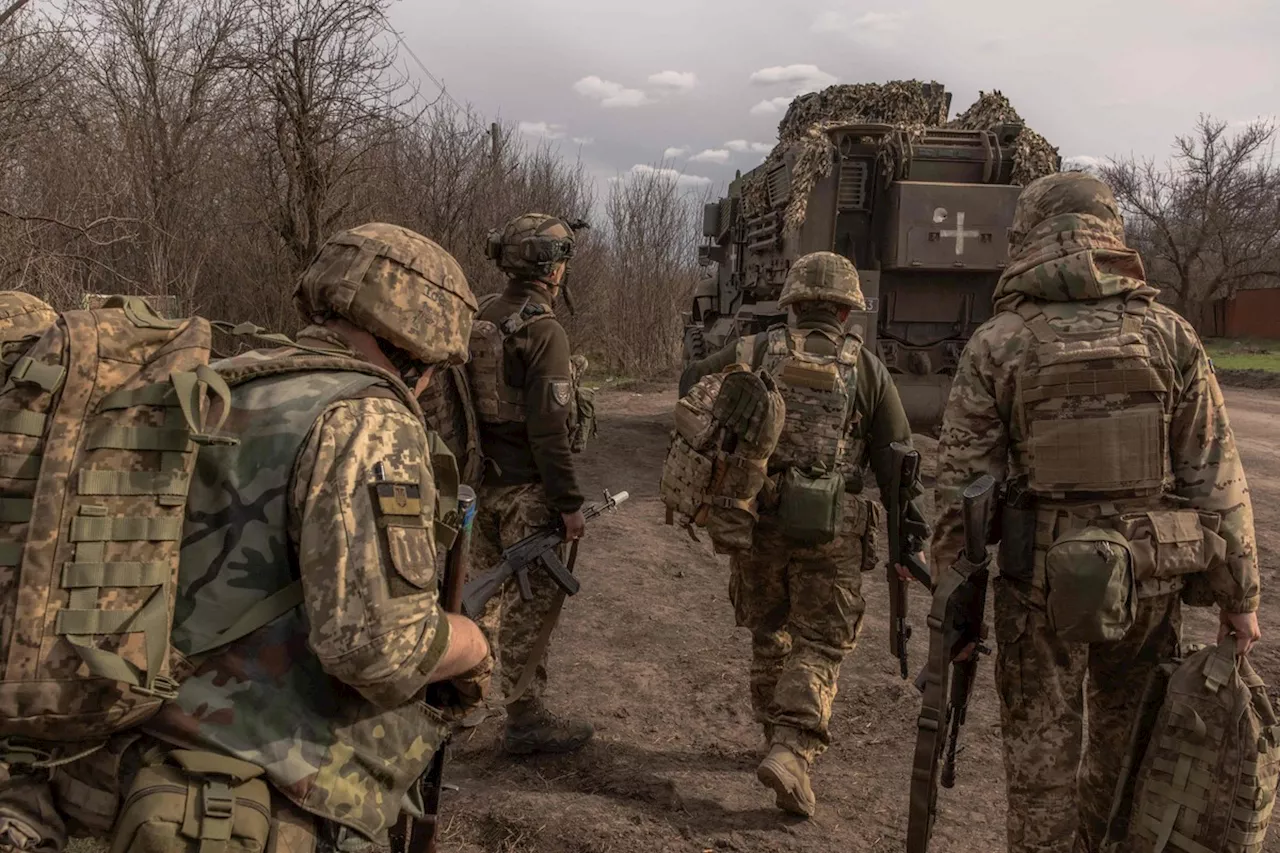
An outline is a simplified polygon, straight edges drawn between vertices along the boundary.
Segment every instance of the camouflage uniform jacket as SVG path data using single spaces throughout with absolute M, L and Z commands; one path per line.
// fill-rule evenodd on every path
M 318 357 L 328 368 L 298 371 L 297 362 L 316 357 L 288 350 L 250 352 L 215 365 L 233 384 L 232 408 L 226 429 L 240 444 L 202 449 L 191 489 L 184 533 L 173 634 L 175 647 L 184 654 L 198 652 L 230 612 L 240 612 L 300 579 L 303 603 L 241 640 L 196 657 L 194 672 L 183 681 L 178 696 L 147 724 L 148 732 L 178 745 L 220 751 L 263 767 L 273 785 L 299 807 L 376 840 L 397 817 L 405 791 L 424 770 L 446 731 L 441 716 L 416 698 L 448 645 L 448 624 L 437 605 L 433 521 L 435 488 L 420 410 L 400 381 L 347 354 Z M 322 329 L 309 328 L 298 342 L 340 348 L 342 342 Z
M 911 429 L 895 385 L 885 365 L 864 347 L 859 352 L 855 383 L 855 413 L 851 427 L 854 439 L 849 446 L 861 448 L 859 458 L 846 460 L 846 469 L 851 468 L 860 473 L 869 463 L 883 496 L 894 476 L 889 447 L 894 441 L 911 445 Z M 751 367 L 756 370 L 764 363 L 768 346 L 768 334 L 759 334 L 730 342 L 719 351 L 688 366 L 680 378 L 680 392 L 682 397 L 703 377 L 721 370 L 738 360 L 739 348 L 752 353 Z M 839 327 L 822 319 L 800 317 L 794 327 L 800 331 L 821 330 L 827 335 L 808 335 L 806 346 L 815 353 L 832 356 L 843 332 Z M 924 492 L 917 482 L 912 491 L 912 499 L 907 510 L 906 534 L 912 541 L 913 551 L 922 545 L 929 532 L 919 500 Z M 861 475 L 847 480 L 849 490 L 861 491 Z
M 506 340 L 504 372 L 510 384 L 523 389 L 528 413 L 525 423 L 481 424 L 481 449 L 489 466 L 485 473 L 485 486 L 506 486 L 542 482 L 552 508 L 561 513 L 576 512 L 584 501 L 575 473 L 570 443 L 572 380 L 568 335 L 556 318 L 526 325 Z M 512 280 L 501 295 L 487 304 L 476 318 L 500 323 L 528 302 L 525 311 L 551 310 L 551 300 L 543 285 Z
M 988 472 L 998 481 L 1017 478 L 1027 471 L 1026 439 L 1013 412 L 1017 384 L 1027 355 L 1037 342 L 1032 331 L 1015 309 L 1025 300 L 1033 300 L 1058 335 L 1120 322 L 1126 298 L 1139 293 L 1147 299 L 1155 292 L 1145 284 L 1141 260 L 1093 217 L 1063 214 L 1030 233 L 1027 245 L 1005 272 L 995 292 L 996 315 L 976 331 L 962 354 L 948 403 L 940 442 L 936 498 L 938 513 L 931 554 L 935 570 L 952 562 L 962 548 L 961 491 L 973 478 Z M 1190 325 L 1172 310 L 1152 303 L 1143 318 L 1142 333 L 1154 360 L 1172 378 L 1171 409 L 1166 415 L 1172 481 L 1165 489 L 1200 510 L 1222 514 L 1220 533 L 1227 542 L 1227 564 L 1208 578 L 1215 600 L 1230 613 L 1256 611 L 1260 589 L 1250 497 L 1219 386 L 1203 347 Z

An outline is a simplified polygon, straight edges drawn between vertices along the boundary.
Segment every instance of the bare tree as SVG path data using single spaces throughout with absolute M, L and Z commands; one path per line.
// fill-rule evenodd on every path
M 312 258 L 329 232 L 354 211 L 351 183 L 375 151 L 393 143 L 403 129 L 413 124 L 415 95 L 406 91 L 406 81 L 395 76 L 396 49 L 390 38 L 385 14 L 390 0 L 255 0 L 251 37 L 243 58 L 254 82 L 251 125 L 271 196 L 265 200 L 271 226 L 287 248 L 297 271 Z
M 1159 167 L 1153 160 L 1113 159 L 1101 170 L 1126 214 L 1130 243 L 1142 253 L 1152 283 L 1173 295 L 1173 306 L 1199 330 L 1204 328 L 1210 303 L 1231 297 L 1243 285 L 1264 276 L 1280 276 L 1280 173 L 1274 157 L 1275 123 L 1259 119 L 1232 135 L 1226 123 L 1202 115 L 1194 133 L 1176 139 L 1173 159 Z
M 209 235 L 197 240 L 199 226 L 210 224 L 225 140 L 241 99 L 241 76 L 232 52 L 246 22 L 244 0 L 74 0 L 73 7 L 83 23 L 87 52 L 81 67 L 105 106 L 105 115 L 87 127 L 101 153 L 112 152 L 129 190 L 125 214 L 142 223 L 134 255 L 112 252 L 113 266 L 127 276 L 145 283 L 149 292 L 175 295 L 188 307 L 202 284 L 202 270 L 213 249 Z
M 598 287 L 607 291 L 602 324 L 609 366 L 653 373 L 674 365 L 680 340 L 680 308 L 687 302 L 696 279 L 697 218 L 706 194 L 683 190 L 679 177 L 667 169 L 649 168 L 614 179 L 606 205 L 609 233 L 610 266 L 605 280 Z

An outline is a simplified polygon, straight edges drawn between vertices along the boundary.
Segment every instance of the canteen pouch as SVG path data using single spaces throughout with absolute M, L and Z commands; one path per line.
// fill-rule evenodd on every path
M 1096 527 L 1087 527 L 1063 533 L 1048 549 L 1045 560 L 1046 606 L 1049 627 L 1066 642 L 1077 643 L 1111 642 L 1121 639 L 1134 624 L 1137 596 L 1133 553 L 1129 542 L 1118 531 Z
M 166 757 L 173 762 L 142 767 L 132 784 L 113 835 L 110 853 L 265 853 L 271 829 L 270 793 L 267 784 L 258 777 L 264 770 L 246 762 L 208 752 L 174 750 Z
M 833 541 L 840 523 L 845 488 L 843 475 L 838 471 L 828 472 L 820 469 L 812 472 L 789 466 L 782 477 L 779 491 L 778 528 L 783 535 L 807 547 L 819 546 Z

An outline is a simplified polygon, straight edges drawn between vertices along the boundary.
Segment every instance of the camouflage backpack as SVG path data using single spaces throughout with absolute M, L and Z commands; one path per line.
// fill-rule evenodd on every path
M 56 320 L 57 314 L 50 306 L 35 297 L 20 291 L 1 291 L 0 296 L 0 386 L 2 386 L 14 364 Z
M 754 445 L 744 443 L 729 434 L 713 415 L 714 404 L 726 375 L 749 368 L 744 364 L 736 362 L 720 372 L 703 377 L 676 405 L 672 432 L 660 482 L 660 493 L 666 509 L 666 522 L 673 525 L 678 514 L 683 527 L 696 539 L 693 527 L 706 527 L 717 549 L 725 553 L 749 548 L 757 517 L 756 498 L 767 482 L 766 463 L 776 446 L 783 425 L 785 405 L 776 390 L 770 393 L 771 404 L 763 422 L 759 440 Z
M 777 326 L 769 330 L 762 370 L 773 377 L 785 406 L 785 425 L 768 467 L 782 470 L 778 493 L 778 524 L 781 533 L 805 546 L 817 546 L 834 540 L 840 520 L 847 475 L 860 460 L 862 448 L 851 446 L 849 428 L 856 411 L 854 400 L 857 363 L 863 340 L 853 333 L 835 340 L 836 353 L 830 357 L 804 351 L 806 336 L 825 333 Z
M 498 323 L 477 318 L 473 321 L 470 339 L 470 355 L 467 368 L 476 415 L 482 424 L 518 423 L 526 421 L 526 405 L 524 390 L 507 382 L 504 356 L 506 339 L 533 323 L 556 317 L 550 309 L 530 303 Z M 580 452 L 585 448 L 588 438 L 595 434 L 594 401 L 592 391 L 582 388 L 582 377 L 587 363 L 585 357 L 579 355 L 570 360 L 570 397 L 565 403 L 570 409 L 570 443 L 572 452 Z M 498 296 L 492 293 L 479 301 L 480 312 Z
M 186 499 L 199 445 L 228 441 L 212 436 L 226 416 L 230 390 L 209 364 L 212 325 L 205 319 L 162 320 L 141 299 L 116 297 L 100 309 L 67 311 L 15 362 L 0 395 L 0 621 L 5 657 L 0 684 L 0 736 L 61 742 L 98 740 L 150 717 L 175 692 L 169 637 Z M 220 416 L 210 425 L 210 395 L 220 400 Z
M 1246 657 L 1237 656 L 1233 637 L 1223 644 L 1205 647 L 1183 659 L 1168 679 L 1162 701 L 1146 703 L 1159 709 L 1148 732 L 1140 720 L 1134 731 L 1135 755 L 1143 750 L 1128 817 L 1128 838 L 1107 849 L 1137 853 L 1259 853 L 1263 850 L 1280 776 L 1280 728 L 1264 684 Z M 1113 809 L 1112 834 L 1116 834 L 1116 817 L 1126 811 L 1122 804 L 1127 781 L 1122 777 Z

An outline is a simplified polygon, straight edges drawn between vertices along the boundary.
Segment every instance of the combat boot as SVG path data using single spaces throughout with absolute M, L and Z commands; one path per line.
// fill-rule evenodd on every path
M 565 753 L 578 750 L 594 736 L 594 728 L 588 722 L 558 718 L 547 710 L 538 700 L 514 702 L 508 709 L 508 716 L 504 735 L 503 748 L 507 753 L 516 754 L 549 753 Z
M 757 770 L 757 779 L 776 793 L 776 806 L 783 810 L 807 817 L 812 816 L 816 808 L 816 799 L 811 787 L 808 772 L 808 761 L 781 744 L 775 744 Z

